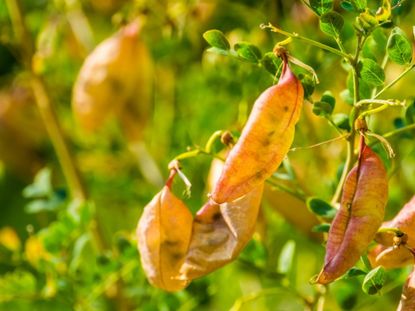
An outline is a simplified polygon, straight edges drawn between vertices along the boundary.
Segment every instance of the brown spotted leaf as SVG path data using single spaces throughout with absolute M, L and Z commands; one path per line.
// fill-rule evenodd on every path
M 167 185 L 152 200 L 145 208 L 143 213 L 139 221 L 137 229 L 138 247 L 141 257 L 142 266 L 148 279 L 151 284 L 167 291 L 175 291 L 180 290 L 187 286 L 188 280 L 179 279 L 179 271 L 184 261 L 188 249 L 192 228 L 192 215 L 182 201 L 177 198 L 171 191 Z

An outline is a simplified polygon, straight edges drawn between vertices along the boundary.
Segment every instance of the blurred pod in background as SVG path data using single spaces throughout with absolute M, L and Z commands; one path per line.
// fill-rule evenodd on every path
M 41 155 L 46 139 L 46 134 L 33 98 L 31 90 L 23 78 L 18 77 L 8 85 L 0 90 L 0 160 L 4 162 L 6 167 L 24 179 L 30 180 L 34 175 L 43 165 L 43 161 Z
M 152 78 L 151 69 L 151 59 L 145 45 L 139 38 L 142 21 L 137 20 L 128 25 L 115 34 L 98 45 L 86 59 L 80 71 L 73 90 L 72 108 L 76 118 L 83 129 L 92 132 L 96 131 L 104 125 L 111 116 L 124 114 L 126 109 L 131 110 L 141 119 L 134 120 L 141 128 L 146 121 L 149 102 L 150 87 Z

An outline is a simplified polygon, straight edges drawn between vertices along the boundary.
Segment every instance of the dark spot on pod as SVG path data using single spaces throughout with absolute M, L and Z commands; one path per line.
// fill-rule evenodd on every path
M 256 179 L 261 179 L 264 173 L 264 171 L 260 171 L 256 173 L 255 176 Z
M 173 252 L 169 254 L 169 255 L 172 260 L 173 261 L 177 261 L 181 260 L 184 256 L 184 253 L 180 252 Z
M 165 246 L 170 247 L 174 247 L 180 244 L 180 241 L 176 240 L 164 240 L 163 243 Z
M 264 138 L 262 142 L 262 145 L 265 147 L 269 146 L 271 144 L 271 140 L 269 135 L 265 137 Z
M 122 92 L 124 88 L 124 86 L 123 84 L 119 79 L 111 77 L 108 77 L 107 80 L 111 88 L 114 92 Z
M 283 109 L 286 113 L 289 109 L 289 107 L 288 106 L 284 106 Z
M 273 131 L 268 132 L 267 136 L 270 137 L 272 137 L 274 135 L 275 131 L 276 130 L 271 130 Z
M 219 221 L 217 220 L 221 219 L 222 216 L 220 212 L 216 212 L 218 213 L 213 214 L 212 219 L 215 221 Z

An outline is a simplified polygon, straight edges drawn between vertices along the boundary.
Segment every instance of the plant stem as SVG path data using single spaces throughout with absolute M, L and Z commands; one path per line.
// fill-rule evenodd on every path
M 277 183 L 273 178 L 272 176 L 265 181 L 268 183 L 272 186 L 280 190 L 290 194 L 297 198 L 298 199 L 304 202 L 306 201 L 306 197 L 304 194 L 294 190 L 284 185 Z
M 366 104 L 376 104 L 394 106 L 404 106 L 404 102 L 401 102 L 397 100 L 391 100 L 373 99 L 364 99 L 356 103 L 355 107 L 360 107 Z
M 296 33 L 291 33 L 280 29 L 274 26 L 270 23 L 267 24 L 262 24 L 260 27 L 263 29 L 267 28 L 271 29 L 271 31 L 278 33 L 279 33 L 288 37 L 302 41 L 308 44 L 319 48 L 325 50 L 342 57 L 350 60 L 351 56 L 339 50 L 319 42 L 300 35 Z
M 412 64 L 406 68 L 400 75 L 393 80 L 381 90 L 372 98 L 374 99 L 378 98 L 378 97 L 390 88 L 395 84 L 403 77 L 415 67 L 415 64 Z
M 34 54 L 33 41 L 25 23 L 23 11 L 21 5 L 20 0 L 6 0 L 12 25 L 15 33 L 18 45 L 22 51 L 22 61 L 31 74 L 31 85 L 38 108 L 44 125 L 48 134 L 57 156 L 72 197 L 80 202 L 85 202 L 87 198 L 87 193 L 77 166 L 75 160 L 70 151 L 59 123 L 48 93 L 47 88 L 43 80 L 32 68 L 32 59 Z M 103 240 L 100 234 L 96 221 L 92 220 L 90 226 L 91 234 L 97 250 L 102 250 L 104 246 Z
M 389 132 L 382 135 L 384 138 L 388 138 L 395 135 L 399 134 L 403 132 L 411 130 L 415 130 L 415 124 L 412 124 Z
M 356 131 L 354 127 L 354 120 L 351 120 L 352 128 L 350 134 L 347 140 L 347 154 L 345 164 L 338 184 L 330 204 L 334 205 L 339 201 L 342 191 L 343 185 L 347 177 L 349 171 L 351 170 L 355 160 L 354 150 L 355 146 L 355 141 Z M 354 89 L 353 98 L 354 106 L 358 103 L 360 99 L 359 90 L 359 80 L 358 63 L 360 52 L 364 43 L 366 39 L 365 37 L 358 36 L 356 50 L 353 59 L 347 58 L 349 62 L 353 69 L 353 81 Z M 355 111 L 354 118 L 359 115 L 359 107 L 355 107 Z
M 78 170 L 74 160 L 70 152 L 67 144 L 64 138 L 63 133 L 51 104 L 50 99 L 47 93 L 46 88 L 41 78 L 33 74 L 31 81 L 36 102 L 45 126 L 54 148 L 66 179 L 73 198 L 77 199 L 81 201 L 85 201 L 87 197 L 86 191 L 84 187 Z
M 87 196 L 81 178 L 74 160 L 70 152 L 57 118 L 52 106 L 51 101 L 42 78 L 34 72 L 31 65 L 33 54 L 33 48 L 32 39 L 25 23 L 21 5 L 19 0 L 7 0 L 7 4 L 9 11 L 11 20 L 18 44 L 24 52 L 23 61 L 32 74 L 31 84 L 39 111 L 46 129 L 56 153 L 73 198 L 77 199 L 81 201 L 85 201 Z

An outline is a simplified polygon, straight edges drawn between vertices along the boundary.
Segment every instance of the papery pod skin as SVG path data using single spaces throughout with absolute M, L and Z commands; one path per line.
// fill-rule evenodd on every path
M 410 201 L 406 204 L 404 206 L 394 218 L 390 221 L 383 223 L 382 228 L 393 228 L 398 229 L 407 235 L 408 241 L 407 239 L 406 244 L 410 247 L 415 248 L 415 196 L 413 196 Z M 393 239 L 395 235 L 393 232 L 378 232 L 376 236 L 375 240 L 380 244 L 387 246 L 393 245 Z
M 139 22 L 133 22 L 111 37 L 100 43 L 86 59 L 81 69 L 74 86 L 73 94 L 72 107 L 77 120 L 83 128 L 89 131 L 95 131 L 103 125 L 111 115 L 121 113 L 127 106 L 137 114 L 135 101 L 143 106 L 144 114 L 148 109 L 148 98 L 143 99 L 136 95 L 142 88 L 148 89 L 147 80 L 151 79 L 151 59 L 144 43 L 139 39 L 139 35 L 141 26 Z
M 146 275 L 151 284 L 167 291 L 177 291 L 186 287 L 188 283 L 187 280 L 179 279 L 179 271 L 184 261 L 189 245 L 192 229 L 192 215 L 183 202 L 176 197 L 171 191 L 167 185 L 152 200 L 145 208 L 137 227 L 138 248 L 141 256 L 141 262 Z
M 404 285 L 399 306 L 398 305 L 397 311 L 411 311 L 415 310 L 415 271 L 413 270 L 406 281 Z
M 263 191 L 263 183 L 244 196 L 230 203 L 224 203 L 219 205 L 209 200 L 197 214 L 194 220 L 193 227 L 192 236 L 186 260 L 180 271 L 183 279 L 192 279 L 203 276 L 219 268 L 235 259 L 250 240 L 254 231 Z
M 303 88 L 300 81 L 293 74 L 285 62 L 279 82 L 262 93 L 256 101 L 245 126 L 237 143 L 230 152 L 219 180 L 212 193 L 212 199 L 218 204 L 232 201 L 246 194 L 265 181 L 278 167 L 287 153 L 292 143 L 294 137 L 295 125 L 299 120 L 303 99 Z
M 404 267 L 413 264 L 413 256 L 411 252 L 407 248 L 403 246 L 395 247 L 395 248 L 391 246 L 387 247 L 382 245 L 378 245 L 368 252 L 368 258 L 370 263 L 373 268 L 380 266 L 380 265 L 387 269 L 391 269 Z
M 333 221 L 328 235 L 328 239 L 326 249 L 325 264 L 316 281 L 317 283 L 324 284 L 330 283 L 341 276 L 357 262 L 375 236 L 375 235 L 383 220 L 388 196 L 388 184 L 387 175 L 383 164 L 379 157 L 367 146 L 364 146 L 360 156 L 359 164 L 351 170 L 346 179 L 343 189 L 340 208 Z

